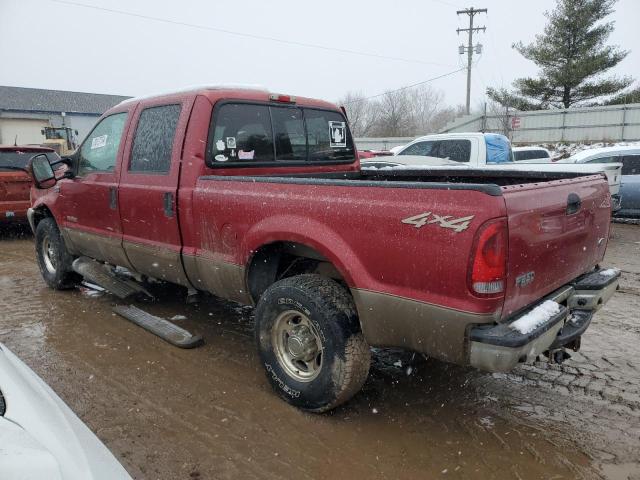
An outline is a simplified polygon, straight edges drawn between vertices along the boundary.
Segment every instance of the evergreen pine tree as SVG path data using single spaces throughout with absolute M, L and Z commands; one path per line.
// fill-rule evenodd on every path
M 597 103 L 597 100 L 616 95 L 633 83 L 633 79 L 629 77 L 618 78 L 613 76 L 604 78 L 603 74 L 619 63 L 627 56 L 628 52 L 605 44 L 614 27 L 612 22 L 602 22 L 612 11 L 616 0 L 558 0 L 554 11 L 545 13 L 548 21 L 543 34 L 537 36 L 533 43 L 525 46 L 522 42 L 512 45 L 517 51 L 540 67 L 540 74 L 538 78 L 521 78 L 514 81 L 514 91 L 510 92 L 505 89 L 487 88 L 487 95 L 493 100 L 503 105 L 522 110 L 584 106 Z

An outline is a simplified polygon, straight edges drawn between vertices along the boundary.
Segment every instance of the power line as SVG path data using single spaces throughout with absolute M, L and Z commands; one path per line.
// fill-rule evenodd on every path
M 450 67 L 453 65 L 424 61 L 416 59 L 398 57 L 383 55 L 372 53 L 308 43 L 300 42 L 278 38 L 235 31 L 214 27 L 172 20 L 164 18 L 101 7 L 79 3 L 67 0 L 49 0 L 56 3 L 74 6 L 143 19 L 175 25 L 220 33 L 259 40 L 263 40 L 275 42 L 283 44 L 343 53 L 360 56 L 428 65 L 444 67 Z
M 346 106 L 351 104 L 358 103 L 375 98 L 382 96 L 387 94 L 394 93 L 412 88 L 421 85 L 455 74 L 466 69 L 466 66 L 458 69 L 435 77 L 413 84 L 409 85 L 393 90 L 386 91 L 378 94 L 348 102 L 344 104 Z

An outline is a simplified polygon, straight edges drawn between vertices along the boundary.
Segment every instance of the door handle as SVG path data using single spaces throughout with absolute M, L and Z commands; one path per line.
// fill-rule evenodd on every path
M 110 187 L 109 190 L 109 205 L 110 209 L 115 210 L 117 209 L 117 188 L 115 187 Z
M 575 193 L 571 193 L 568 197 L 566 211 L 566 215 L 571 215 L 576 213 L 580 210 L 581 206 L 581 200 L 579 196 Z
M 173 205 L 174 201 L 173 193 L 171 192 L 165 192 L 163 195 L 164 212 L 166 217 L 170 218 L 173 217 L 174 213 L 174 209 Z

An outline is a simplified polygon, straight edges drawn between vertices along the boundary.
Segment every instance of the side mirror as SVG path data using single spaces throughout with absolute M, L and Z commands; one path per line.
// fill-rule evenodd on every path
M 36 188 L 41 189 L 45 189 L 53 187 L 57 182 L 53 169 L 46 155 L 44 154 L 39 154 L 31 158 L 31 172 Z

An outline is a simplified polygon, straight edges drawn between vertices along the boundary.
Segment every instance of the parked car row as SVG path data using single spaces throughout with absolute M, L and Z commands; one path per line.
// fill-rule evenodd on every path
M 586 174 L 602 172 L 606 174 L 609 182 L 612 199 L 612 211 L 615 216 L 624 217 L 640 217 L 640 146 L 615 146 L 581 151 L 566 159 L 555 160 L 547 149 L 540 147 L 511 147 L 505 136 L 493 134 L 473 133 L 456 133 L 454 134 L 430 135 L 418 138 L 406 145 L 395 147 L 392 158 L 384 158 L 367 156 L 362 163 L 363 168 L 383 168 L 422 167 L 431 169 L 438 168 L 466 167 L 539 172 L 580 172 Z

